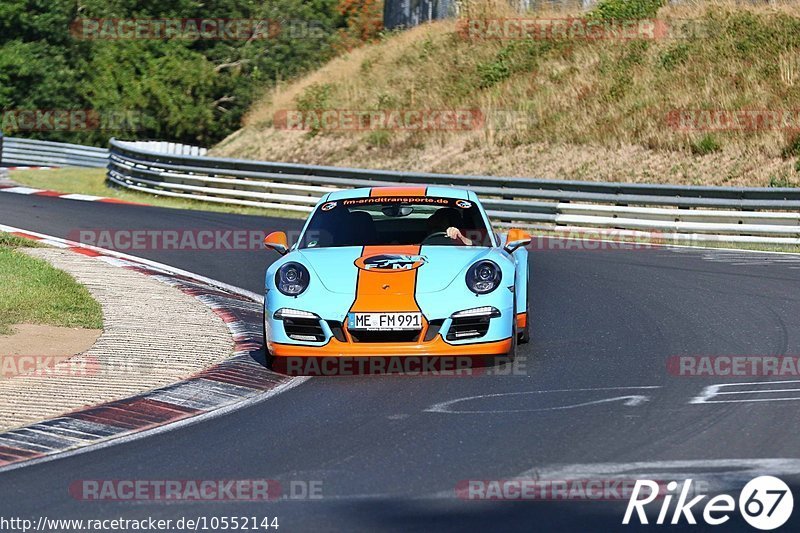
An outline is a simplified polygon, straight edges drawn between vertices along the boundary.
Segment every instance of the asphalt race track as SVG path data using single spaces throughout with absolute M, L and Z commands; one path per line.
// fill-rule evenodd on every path
M 798 408 L 800 377 L 780 378 L 791 383 L 730 387 L 731 383 L 776 380 L 763 377 L 740 378 L 675 376 L 666 370 L 670 355 L 799 355 L 800 345 L 800 257 L 703 250 L 652 248 L 636 250 L 531 250 L 532 343 L 521 347 L 516 372 L 470 377 L 374 376 L 315 378 L 283 394 L 219 418 L 150 437 L 0 474 L 0 516 L 67 518 L 171 518 L 207 516 L 278 516 L 282 531 L 334 530 L 583 531 L 620 531 L 625 502 L 470 501 L 453 497 L 455 487 L 466 480 L 501 480 L 523 475 L 578 473 L 581 478 L 601 478 L 619 470 L 660 479 L 715 479 L 737 497 L 741 484 L 771 467 L 796 490 L 800 479 L 800 416 Z M 85 202 L 0 193 L 0 223 L 71 239 L 77 229 L 193 229 L 298 230 L 301 221 Z M 255 479 L 276 479 L 283 485 L 310 483 L 321 488 L 322 498 L 257 503 L 105 502 L 79 501 L 68 494 L 69 484 L 80 479 Z M 265 266 L 276 257 L 268 251 L 143 251 L 134 253 L 260 293 Z M 726 526 L 754 532 L 737 514 Z M 784 530 L 799 530 L 800 512 L 796 511 Z M 726 384 L 716 391 L 739 392 L 723 396 L 705 387 Z

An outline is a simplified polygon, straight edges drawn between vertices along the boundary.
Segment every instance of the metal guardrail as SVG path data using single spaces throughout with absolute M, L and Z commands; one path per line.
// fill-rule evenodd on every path
M 0 166 L 59 166 L 108 167 L 108 182 L 118 186 L 158 195 L 186 198 L 210 202 L 308 212 L 325 193 L 345 188 L 411 184 L 443 185 L 469 189 L 480 195 L 488 213 L 499 226 L 516 226 L 563 231 L 619 230 L 634 236 L 644 233 L 666 240 L 750 242 L 800 244 L 800 188 L 747 188 L 658 185 L 550 180 L 512 177 L 470 176 L 360 169 L 207 157 L 205 149 L 176 143 L 111 141 L 109 150 L 72 144 L 4 137 L 0 136 Z
M 670 240 L 727 241 L 800 244 L 800 188 L 739 188 L 633 184 L 434 174 L 330 167 L 160 153 L 135 144 L 111 139 L 107 180 L 117 185 L 149 193 L 211 202 L 309 212 L 321 196 L 328 192 L 344 188 L 405 184 L 443 185 L 470 189 L 479 194 L 490 216 L 500 225 L 571 231 L 580 228 L 599 228 L 654 232 Z
M 5 137 L 0 144 L 0 165 L 5 166 L 64 166 L 101 168 L 106 166 L 108 162 L 108 149 L 91 147 L 74 144 L 35 140 L 10 137 Z

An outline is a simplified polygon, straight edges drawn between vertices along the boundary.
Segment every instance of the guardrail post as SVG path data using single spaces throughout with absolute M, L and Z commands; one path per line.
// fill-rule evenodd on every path
M 109 141 L 108 148 L 109 154 L 107 163 L 106 168 L 106 178 L 105 183 L 107 187 L 118 188 L 116 184 L 111 180 L 109 178 L 112 167 L 113 147 L 114 137 L 111 137 Z

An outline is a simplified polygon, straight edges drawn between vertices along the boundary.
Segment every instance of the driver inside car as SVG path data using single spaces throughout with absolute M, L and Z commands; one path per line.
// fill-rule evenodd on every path
M 427 219 L 427 228 L 429 237 L 437 233 L 445 233 L 447 237 L 466 246 L 473 246 L 473 241 L 462 234 L 458 227 L 461 221 L 460 213 L 454 208 L 447 207 L 438 210 Z

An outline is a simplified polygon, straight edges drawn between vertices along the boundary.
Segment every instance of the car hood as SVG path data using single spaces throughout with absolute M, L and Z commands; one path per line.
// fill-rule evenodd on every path
M 310 249 L 305 249 L 298 251 L 305 263 L 313 270 L 312 277 L 318 278 L 329 292 L 354 294 L 360 272 L 376 272 L 385 278 L 388 285 L 400 274 L 412 270 L 416 271 L 415 293 L 427 293 L 441 291 L 450 285 L 454 280 L 463 277 L 465 270 L 476 261 L 491 253 L 492 248 L 444 246 L 378 246 L 373 247 L 345 247 Z

